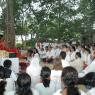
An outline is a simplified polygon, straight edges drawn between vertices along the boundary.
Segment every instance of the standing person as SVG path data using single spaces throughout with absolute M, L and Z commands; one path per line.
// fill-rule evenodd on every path
M 78 89 L 76 86 L 77 86 L 78 76 L 78 72 L 76 71 L 77 70 L 72 67 L 67 67 L 63 69 L 61 77 L 61 82 L 62 86 L 60 90 L 59 90 L 55 93 L 52 95 L 86 95 L 83 91 Z
M 41 95 L 52 95 L 55 91 L 56 86 L 55 88 L 56 83 L 55 82 L 50 80 L 51 71 L 49 67 L 42 67 L 41 74 L 40 73 L 41 79 L 41 83 L 36 84 L 35 88 L 39 93 Z

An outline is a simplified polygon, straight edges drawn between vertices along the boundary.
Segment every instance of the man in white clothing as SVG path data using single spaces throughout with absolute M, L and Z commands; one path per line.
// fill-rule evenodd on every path
M 62 66 L 63 68 L 69 66 L 71 65 L 65 60 L 66 54 L 66 52 L 62 51 L 60 54 Z
M 89 64 L 80 74 L 79 72 L 79 77 L 81 77 L 90 72 L 95 72 L 95 50 L 93 50 L 92 57 L 93 60 L 91 64 Z

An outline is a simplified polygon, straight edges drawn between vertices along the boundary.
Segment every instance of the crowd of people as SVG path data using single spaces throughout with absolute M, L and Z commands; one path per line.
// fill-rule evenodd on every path
M 71 45 L 67 44 L 61 45 L 58 44 L 54 45 L 47 44 L 43 45 L 38 48 L 29 49 L 28 51 L 27 58 L 28 63 L 29 63 L 27 67 L 25 72 L 16 74 L 15 72 L 11 70 L 11 61 L 8 59 L 5 60 L 2 67 L 1 65 L 0 68 L 0 95 L 94 95 L 95 91 L 95 45 L 81 45 L 83 46 L 77 45 Z M 53 67 L 52 70 L 48 65 L 50 65 L 51 65 L 52 63 Z M 41 63 L 45 64 L 49 64 L 47 65 L 42 67 Z

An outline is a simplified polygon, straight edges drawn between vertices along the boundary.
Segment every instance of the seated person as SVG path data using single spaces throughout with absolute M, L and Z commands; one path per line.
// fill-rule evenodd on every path
M 23 73 L 19 74 L 19 75 L 17 79 L 17 83 L 16 81 L 17 85 L 17 89 L 15 91 L 11 91 L 4 94 L 5 95 L 39 95 L 39 94 L 36 90 L 31 88 L 31 77 L 26 73 Z
M 4 74 L 5 76 L 4 67 L 0 66 L 0 95 L 6 95 L 3 93 L 6 93 L 10 91 L 13 91 L 15 89 L 15 85 L 14 80 L 13 82 L 11 78 L 5 78 Z
M 15 73 L 10 69 L 12 64 L 11 60 L 5 60 L 3 64 L 4 65 L 5 73 L 5 78 L 12 78 L 15 82 L 17 79 L 17 77 Z
M 72 67 L 68 66 L 69 67 L 65 67 L 62 71 L 61 80 L 61 89 L 60 89 L 55 93 L 52 95 L 86 95 L 85 92 L 84 92 L 81 90 L 77 88 L 78 74 L 77 70 Z
M 42 67 L 41 74 L 40 73 L 41 78 L 41 82 L 37 84 L 36 84 L 35 88 L 39 93 L 41 95 L 52 95 L 56 90 L 56 83 L 55 82 L 50 80 L 51 71 L 49 67 Z
M 79 87 L 83 89 L 81 90 L 85 90 L 83 91 L 87 92 L 87 95 L 95 95 L 95 72 L 89 72 L 89 73 L 84 76 L 85 77 L 80 78 L 78 82 L 79 82 L 80 86 Z

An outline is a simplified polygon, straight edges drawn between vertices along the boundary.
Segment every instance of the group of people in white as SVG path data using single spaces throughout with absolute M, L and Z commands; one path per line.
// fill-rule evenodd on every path
M 29 55 L 31 55 L 28 59 L 30 63 L 25 72 L 18 74 L 17 74 L 11 70 L 11 61 L 6 59 L 4 62 L 3 66 L 0 66 L 0 95 L 94 95 L 95 91 L 95 48 L 94 44 L 93 46 L 84 45 L 86 46 L 72 45 L 60 45 L 59 47 L 58 43 L 56 46 L 53 46 L 47 45 L 40 48 L 35 48 L 31 50 L 28 51 Z M 47 66 L 43 66 L 43 68 L 40 64 L 42 63 L 50 65 L 51 65 L 52 63 L 53 67 L 52 69 Z

